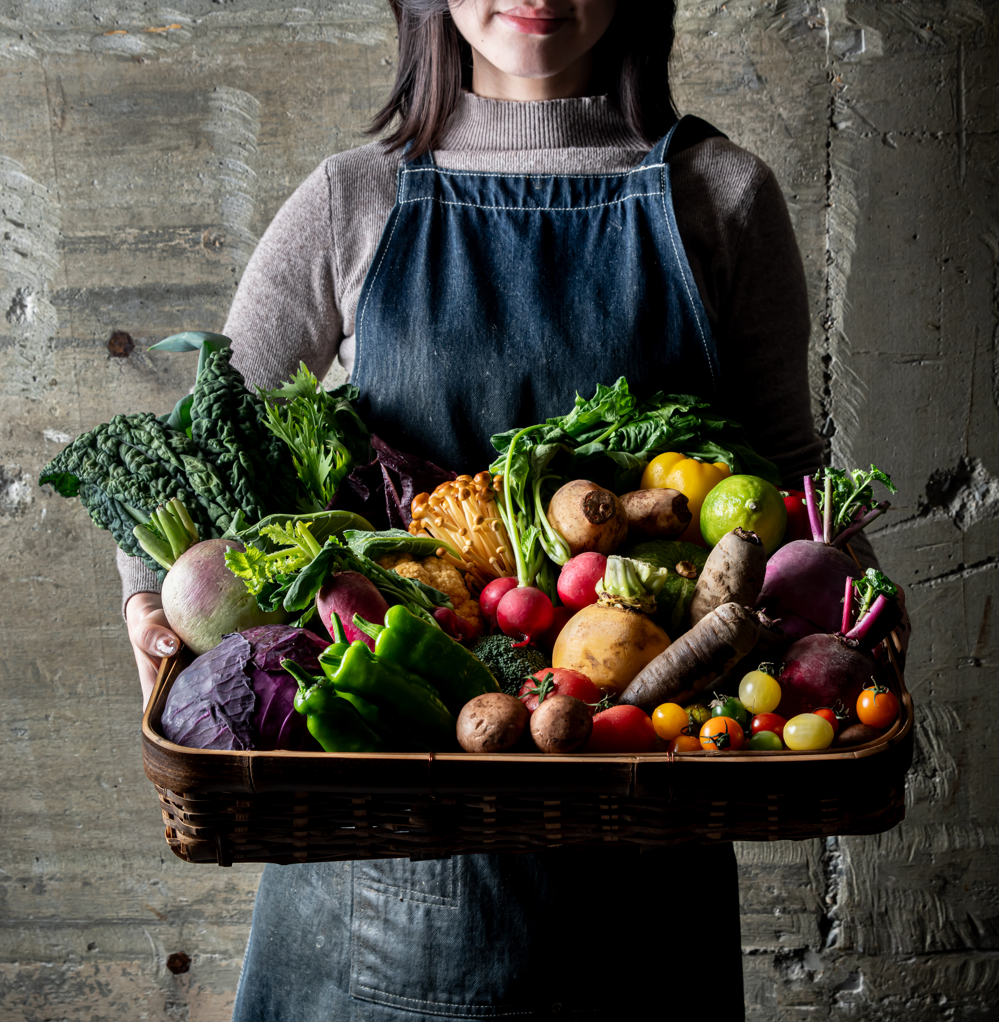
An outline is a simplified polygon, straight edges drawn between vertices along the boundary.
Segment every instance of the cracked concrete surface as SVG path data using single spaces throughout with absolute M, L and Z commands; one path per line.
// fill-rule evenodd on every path
M 210 1022 L 229 1018 L 259 870 L 188 867 L 169 856 L 153 791 L 143 776 L 136 729 L 138 694 L 120 615 L 110 543 L 78 506 L 32 486 L 37 472 L 69 438 L 124 409 L 163 412 L 188 388 L 194 364 L 188 356 L 145 352 L 149 343 L 183 328 L 219 329 L 246 259 L 279 205 L 326 154 L 365 142 L 361 129 L 389 88 L 395 32 L 383 0 L 342 0 L 303 8 L 268 0 L 177 0 L 163 8 L 138 0 L 0 0 L 0 527 L 5 540 L 0 567 L 0 760 L 6 785 L 0 809 L 0 1012 L 3 1021 L 175 1019 Z M 994 1018 L 999 1000 L 999 891 L 994 690 L 998 661 L 993 620 L 999 553 L 999 214 L 995 199 L 999 136 L 995 99 L 999 8 L 982 0 L 735 0 L 712 5 L 681 2 L 675 78 L 681 108 L 706 117 L 773 166 L 787 198 L 808 275 L 813 318 L 811 384 L 817 424 L 835 461 L 881 465 L 900 487 L 895 509 L 876 524 L 873 539 L 883 565 L 905 586 L 915 627 L 906 674 L 918 713 L 915 756 L 906 791 L 907 819 L 887 835 L 739 846 L 747 1013 L 754 1022 L 848 1019 L 888 1022 Z M 113 358 L 107 343 L 117 333 L 134 339 Z M 186 974 L 168 968 L 182 954 L 191 960 Z

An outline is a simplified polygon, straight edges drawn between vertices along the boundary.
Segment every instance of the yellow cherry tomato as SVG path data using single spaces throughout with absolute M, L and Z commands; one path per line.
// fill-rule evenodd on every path
M 689 723 L 687 711 L 677 703 L 668 702 L 657 707 L 652 714 L 652 722 L 657 735 L 664 740 L 670 740 L 676 738 Z
M 798 751 L 812 751 L 828 748 L 832 743 L 835 733 L 831 724 L 823 717 L 813 713 L 804 713 L 791 718 L 784 726 L 783 739 L 788 748 Z
M 731 474 L 725 462 L 709 463 L 674 452 L 667 452 L 656 457 L 647 465 L 640 482 L 641 489 L 670 488 L 678 490 L 686 496 L 691 514 L 691 521 L 679 540 L 704 545 L 700 529 L 700 513 L 705 497 L 716 484 Z
M 750 672 L 744 676 L 739 685 L 739 698 L 752 715 L 774 711 L 781 701 L 782 694 L 780 684 L 773 675 L 761 669 Z

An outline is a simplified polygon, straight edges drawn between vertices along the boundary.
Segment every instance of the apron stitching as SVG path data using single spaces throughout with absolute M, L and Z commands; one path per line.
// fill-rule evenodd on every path
M 608 179 L 627 176 L 657 169 L 663 166 L 662 162 L 653 164 L 643 165 L 613 173 L 599 174 L 578 174 L 574 175 L 548 174 L 502 174 L 504 178 L 525 179 L 568 179 L 572 180 L 601 179 Z M 405 169 L 403 174 L 413 174 L 430 171 L 445 175 L 457 177 L 496 177 L 495 173 L 483 171 L 470 171 L 452 170 L 436 166 Z
M 658 191 L 642 193 L 634 193 L 608 202 L 576 207 L 530 207 L 508 206 L 483 206 L 475 203 L 457 202 L 449 200 L 441 200 L 431 196 L 400 201 L 400 205 L 422 202 L 435 202 L 447 206 L 457 206 L 496 211 L 545 212 L 578 212 L 608 207 L 614 205 L 620 204 L 630 199 L 660 195 Z
M 475 1007 L 479 1006 L 457 1005 L 452 1002 L 444 1002 L 426 999 L 413 998 L 389 993 L 357 982 L 353 988 L 360 990 L 368 991 L 372 994 L 380 994 L 392 1000 L 377 1000 L 373 998 L 374 1003 L 381 1003 L 395 1006 L 400 1000 L 413 1004 L 423 1004 L 446 1008 Z M 516 1011 L 511 1009 L 505 1010 L 499 1005 L 499 1009 L 505 1015 L 531 1015 L 532 1011 Z M 444 1012 L 456 1017 L 465 1017 L 465 1013 Z M 487 1009 L 493 1006 L 480 1006 Z
M 396 216 L 388 241 L 383 249 L 382 254 L 368 290 L 355 333 L 355 343 L 354 366 L 352 376 L 356 375 L 357 368 L 360 362 L 361 332 L 371 292 L 380 272 L 380 268 L 391 245 L 391 241 L 399 221 Z
M 661 195 L 668 235 L 680 268 L 680 276 L 689 302 L 696 309 L 687 278 L 687 272 L 686 253 L 681 258 L 673 230 L 673 225 L 666 204 L 666 165 L 664 164 L 661 172 L 662 184 Z M 708 364 L 713 387 L 717 389 L 717 384 L 714 367 L 703 329 L 700 316 L 695 314 L 695 321 Z

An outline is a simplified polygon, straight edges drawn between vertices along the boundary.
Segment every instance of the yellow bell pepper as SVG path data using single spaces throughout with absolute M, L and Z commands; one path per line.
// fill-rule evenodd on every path
M 647 465 L 640 482 L 641 489 L 670 488 L 678 490 L 688 498 L 688 505 L 691 512 L 691 521 L 679 540 L 707 546 L 702 537 L 699 524 L 701 507 L 709 491 L 719 482 L 731 474 L 725 462 L 710 463 L 694 458 L 688 458 L 681 453 L 667 452 L 656 457 Z

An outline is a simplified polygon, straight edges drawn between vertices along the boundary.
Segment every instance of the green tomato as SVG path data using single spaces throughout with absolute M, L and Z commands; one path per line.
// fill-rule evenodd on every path
M 835 732 L 830 722 L 823 717 L 813 713 L 806 713 L 795 716 L 788 720 L 784 728 L 784 741 L 789 748 L 798 751 L 812 751 L 828 748 L 832 743 Z
M 742 701 L 734 696 L 724 698 L 718 697 L 711 704 L 711 716 L 725 716 L 735 720 L 747 731 L 751 715 Z
M 764 751 L 778 751 L 784 748 L 782 741 L 774 732 L 768 731 L 761 731 L 752 736 L 749 742 L 749 747 L 751 750 Z
M 700 703 L 696 703 L 686 707 L 689 722 L 693 734 L 697 735 L 705 722 L 711 718 L 712 714 L 708 707 Z
M 781 701 L 781 688 L 777 680 L 771 675 L 761 670 L 755 670 L 744 676 L 739 686 L 739 698 L 752 715 L 774 711 Z

